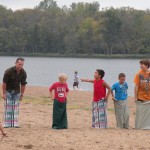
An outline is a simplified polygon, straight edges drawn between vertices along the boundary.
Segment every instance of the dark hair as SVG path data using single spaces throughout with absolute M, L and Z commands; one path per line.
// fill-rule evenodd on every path
M 143 64 L 149 68 L 150 67 L 150 63 L 149 59 L 142 59 L 144 60 L 140 60 L 140 64 Z
M 25 61 L 25 59 L 21 57 L 20 57 L 16 59 L 16 63 L 20 60 L 21 61 Z
M 118 76 L 118 78 L 125 77 L 127 76 L 123 73 L 120 73 Z
M 103 70 L 99 69 L 96 70 L 101 77 L 101 79 L 104 77 L 105 73 Z

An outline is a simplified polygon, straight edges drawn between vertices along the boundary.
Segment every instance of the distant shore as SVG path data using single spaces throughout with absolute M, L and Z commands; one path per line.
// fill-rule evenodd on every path
M 75 58 L 100 58 L 117 59 L 117 58 L 120 59 L 120 58 L 123 59 L 134 58 L 132 59 L 141 58 L 149 58 L 150 56 L 150 54 L 129 54 L 131 55 L 127 54 L 75 54 L 77 55 L 71 54 L 60 54 L 44 53 L 46 54 L 42 53 L 31 53 L 33 54 L 29 53 L 31 54 L 27 53 L 9 53 L 11 54 L 0 53 L 0 56 L 19 56 L 34 57 L 60 57 Z

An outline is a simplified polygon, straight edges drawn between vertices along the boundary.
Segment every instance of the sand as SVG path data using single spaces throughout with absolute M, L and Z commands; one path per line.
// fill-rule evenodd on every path
M 28 149 L 35 150 L 150 150 L 150 130 L 134 130 L 135 110 L 135 105 L 132 97 L 129 97 L 130 115 L 130 129 L 118 129 L 116 126 L 113 103 L 110 97 L 108 105 L 109 123 L 109 129 L 95 129 L 91 128 L 91 110 L 92 92 L 88 92 L 75 90 L 70 92 L 68 96 L 68 108 L 67 106 L 69 129 L 61 130 L 55 130 L 51 128 L 52 122 L 52 102 L 49 98 L 48 87 L 27 87 L 23 100 L 20 104 L 20 114 L 19 121 L 22 128 L 13 128 L 5 129 L 9 137 L 4 137 L 0 142 L 0 150 L 24 150 Z M 1 98 L 0 103 L 0 117 L 2 122 L 3 114 L 3 101 Z M 2 137 L 1 133 L 0 137 Z

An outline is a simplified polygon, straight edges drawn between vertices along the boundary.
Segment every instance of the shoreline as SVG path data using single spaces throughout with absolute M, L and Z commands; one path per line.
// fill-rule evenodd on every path
M 48 92 L 49 88 L 50 87 L 42 86 L 26 86 L 26 89 L 24 95 L 27 96 L 32 96 L 33 93 L 33 96 L 39 96 L 37 95 L 42 96 L 49 96 L 49 90 Z M 71 89 L 69 92 L 71 95 L 75 93 L 76 94 L 88 94 L 89 97 L 90 95 L 92 99 L 93 97 L 93 91 L 87 91 L 75 89 L 76 90 Z M 134 97 L 129 95 L 128 98 L 129 98 L 133 99 Z M 111 99 L 111 95 L 110 94 L 109 99 Z M 34 94 L 36 91 L 36 95 Z M 35 90 L 34 91 L 34 92 L 31 91 Z
M 47 54 L 39 53 L 30 54 L 26 53 L 9 53 L 11 54 L 7 53 L 9 54 L 0 53 L 0 56 L 16 56 L 31 57 L 45 57 L 60 58 L 91 58 L 100 59 L 98 58 L 107 59 L 138 59 L 147 58 L 147 60 L 150 56 L 150 54 L 95 54 L 91 55 L 85 54 L 69 55 L 63 54 L 59 54 L 45 53 Z
M 24 93 L 24 97 L 47 97 L 48 99 L 49 95 L 49 87 L 43 86 L 26 86 L 25 92 Z M 84 98 L 92 101 L 93 95 L 93 91 L 88 91 L 80 90 L 76 89 L 76 90 L 71 89 L 68 94 L 68 98 L 70 99 L 74 99 L 73 95 L 77 95 L 74 97 L 77 98 L 79 94 L 82 98 L 86 97 Z M 134 97 L 132 96 L 128 96 L 129 99 L 133 99 Z M 0 97 L 2 93 L 2 90 L 0 87 Z M 111 94 L 109 97 L 110 101 L 111 99 Z M 2 86 L 1 82 L 0 85 L 1 86 Z M 84 96 L 81 96 L 82 95 Z

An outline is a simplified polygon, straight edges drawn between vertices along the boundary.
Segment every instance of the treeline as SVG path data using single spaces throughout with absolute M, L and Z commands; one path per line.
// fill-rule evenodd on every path
M 10 9 L 8 9 L 4 6 L 0 5 L 0 54 L 38 54 L 42 54 L 71 55 L 75 56 L 78 55 L 86 54 L 90 56 L 92 55 L 103 54 L 107 55 L 116 54 L 150 54 L 150 10 L 143 11 L 134 9 L 129 7 L 125 7 L 117 9 L 111 8 L 100 11 L 100 5 L 98 2 L 88 3 L 74 3 L 68 8 L 67 6 L 61 7 L 63 8 L 58 7 L 57 2 L 53 0 L 45 0 L 40 2 L 38 6 L 33 9 L 28 9 L 13 11 Z

